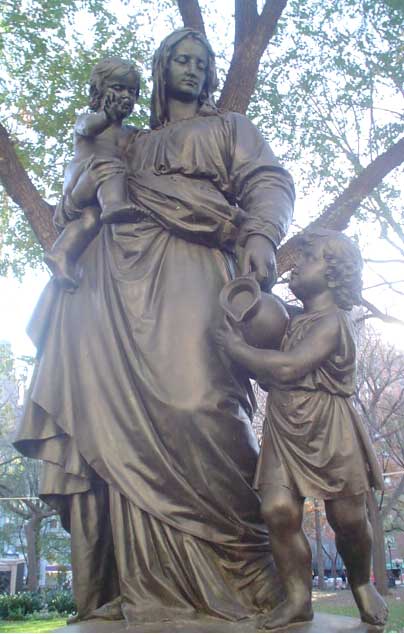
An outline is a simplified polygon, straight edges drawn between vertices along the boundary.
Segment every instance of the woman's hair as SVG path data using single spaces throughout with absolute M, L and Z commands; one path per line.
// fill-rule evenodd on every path
M 363 261 L 358 247 L 355 242 L 339 231 L 324 229 L 317 229 L 304 234 L 299 241 L 301 246 L 310 246 L 319 240 L 323 241 L 323 256 L 327 264 L 326 278 L 329 286 L 333 293 L 335 302 L 339 308 L 346 310 L 351 310 L 354 305 L 360 305 L 362 300 L 361 294 L 362 288 L 362 277 Z
M 105 81 L 117 70 L 121 71 L 123 76 L 133 73 L 136 81 L 136 97 L 139 97 L 140 83 L 140 74 L 134 65 L 130 62 L 117 57 L 111 57 L 103 60 L 96 64 L 92 70 L 90 78 L 90 87 L 89 91 L 90 97 L 89 106 L 90 110 L 96 111 L 99 109 L 102 98 L 104 94 L 105 86 Z
M 214 114 L 218 111 L 213 99 L 212 94 L 217 88 L 217 79 L 214 52 L 205 36 L 201 33 L 195 30 L 187 28 L 182 28 L 173 32 L 162 41 L 153 58 L 153 88 L 151 100 L 151 109 L 150 126 L 152 129 L 164 125 L 168 119 L 166 88 L 166 76 L 168 65 L 175 47 L 179 43 L 186 38 L 192 38 L 199 42 L 206 50 L 208 54 L 208 60 L 206 72 L 206 80 L 199 98 L 199 114 L 203 115 Z

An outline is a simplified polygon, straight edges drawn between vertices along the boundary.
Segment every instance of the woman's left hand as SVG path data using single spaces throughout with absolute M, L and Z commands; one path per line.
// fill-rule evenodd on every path
M 254 234 L 248 238 L 244 248 L 244 255 L 242 265 L 242 275 L 254 274 L 255 278 L 263 290 L 269 291 L 276 282 L 277 278 L 276 250 L 272 242 L 264 236 L 259 234 Z

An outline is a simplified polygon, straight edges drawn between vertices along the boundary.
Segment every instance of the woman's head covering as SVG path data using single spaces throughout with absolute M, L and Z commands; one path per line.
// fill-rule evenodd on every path
M 150 127 L 155 128 L 164 125 L 168 119 L 167 103 L 165 82 L 168 63 L 171 57 L 174 47 L 185 38 L 190 37 L 195 39 L 206 48 L 208 55 L 208 63 L 206 73 L 206 80 L 199 98 L 200 105 L 199 114 L 204 115 L 217 113 L 217 108 L 213 100 L 212 93 L 217 89 L 217 79 L 214 53 L 208 41 L 204 35 L 198 31 L 187 28 L 182 28 L 173 32 L 162 41 L 153 58 L 153 88 L 151 102 L 151 108 Z

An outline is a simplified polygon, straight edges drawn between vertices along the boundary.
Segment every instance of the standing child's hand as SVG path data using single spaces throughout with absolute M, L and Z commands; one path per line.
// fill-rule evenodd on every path
M 226 317 L 224 321 L 223 327 L 218 330 L 216 334 L 216 341 L 220 349 L 232 358 L 232 352 L 237 346 L 241 345 L 245 345 L 245 343 L 241 333 L 236 327 L 231 324 L 230 320 Z

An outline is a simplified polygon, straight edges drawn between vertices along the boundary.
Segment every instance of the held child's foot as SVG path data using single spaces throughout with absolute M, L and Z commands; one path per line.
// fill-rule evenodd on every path
M 388 616 L 388 608 L 386 603 L 382 597 L 371 583 L 369 583 L 351 589 L 361 616 L 362 621 L 373 625 L 382 626 L 386 623 Z
M 49 252 L 45 254 L 44 261 L 51 271 L 58 284 L 68 290 L 74 291 L 79 285 L 74 272 L 74 266 L 68 259 L 64 253 L 60 253 L 56 252 Z
M 268 631 L 286 627 L 290 624 L 309 622 L 313 620 L 313 612 L 311 604 L 311 601 L 302 603 L 301 601 L 295 601 L 288 600 L 281 603 L 272 610 L 271 612 L 260 619 L 259 625 L 259 629 Z

